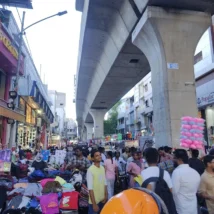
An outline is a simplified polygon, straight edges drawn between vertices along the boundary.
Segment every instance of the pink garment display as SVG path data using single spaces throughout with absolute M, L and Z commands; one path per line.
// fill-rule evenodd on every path
M 46 183 L 50 181 L 54 181 L 56 179 L 50 178 L 46 178 L 48 179 L 44 179 L 40 181 L 41 186 L 44 187 Z
M 40 198 L 40 203 L 42 211 L 43 214 L 55 214 L 59 213 L 58 196 L 56 193 L 52 193 L 50 194 L 44 195 L 38 198 Z
M 104 164 L 106 172 L 106 179 L 113 180 L 115 179 L 115 172 L 117 165 L 115 161 L 113 159 L 113 164 L 111 159 L 106 159 L 104 162 Z

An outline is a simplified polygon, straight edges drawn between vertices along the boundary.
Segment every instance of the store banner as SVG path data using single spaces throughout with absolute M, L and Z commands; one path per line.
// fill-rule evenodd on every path
M 11 166 L 11 161 L 10 163 L 11 159 L 11 150 L 7 149 L 8 150 L 1 150 L 0 153 L 0 172 L 10 172 Z
M 11 160 L 11 150 L 7 149 L 8 150 L 1 150 L 0 153 L 0 160 L 6 162 L 10 162 Z
M 199 107 L 214 103 L 214 92 L 212 92 L 208 94 L 197 98 L 197 103 Z
M 139 147 L 139 140 L 132 140 L 128 141 L 125 141 L 125 146 L 128 147 Z

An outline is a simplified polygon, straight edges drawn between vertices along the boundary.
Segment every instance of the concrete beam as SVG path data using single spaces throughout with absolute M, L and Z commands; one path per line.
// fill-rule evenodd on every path
M 195 89 L 194 66 L 194 53 L 199 40 L 205 31 L 211 24 L 211 16 L 205 13 L 189 11 L 175 10 L 170 9 L 166 11 L 164 8 L 154 7 L 148 7 L 135 29 L 132 35 L 132 41 L 146 56 L 151 67 L 152 77 L 154 119 L 153 123 L 155 132 L 156 144 L 161 145 L 166 144 L 175 147 L 179 147 L 180 131 L 180 120 L 182 116 L 197 116 L 196 95 Z M 187 85 L 186 82 L 191 82 L 191 85 Z

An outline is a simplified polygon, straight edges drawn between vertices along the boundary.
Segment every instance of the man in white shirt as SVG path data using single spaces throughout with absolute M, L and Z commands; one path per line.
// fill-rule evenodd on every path
M 150 178 L 155 177 L 159 177 L 160 171 L 159 167 L 157 167 L 157 165 L 159 157 L 158 151 L 154 148 L 147 148 L 145 154 L 146 160 L 148 164 L 149 167 L 141 172 L 141 175 L 143 179 L 143 181 L 145 181 Z M 168 172 L 164 170 L 164 173 L 163 178 L 167 184 L 170 190 L 172 190 L 172 182 L 170 176 Z M 155 184 L 156 183 L 152 182 L 146 187 L 149 189 L 153 191 L 155 190 Z
M 126 167 L 125 169 L 126 164 L 126 160 L 125 162 L 124 159 L 120 156 L 120 152 L 117 151 L 115 154 L 115 157 L 113 159 L 117 164 L 119 173 L 125 173 L 126 171 Z
M 196 195 L 200 182 L 200 176 L 197 171 L 188 166 L 188 155 L 185 149 L 176 149 L 174 153 L 174 159 L 175 163 L 177 163 L 178 167 L 174 170 L 172 176 L 173 192 L 173 196 L 178 214 L 193 214 L 197 213 L 197 200 Z

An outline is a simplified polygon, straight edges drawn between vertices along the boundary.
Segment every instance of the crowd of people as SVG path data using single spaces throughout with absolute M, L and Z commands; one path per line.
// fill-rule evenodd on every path
M 198 150 L 191 150 L 187 151 L 183 149 L 177 149 L 173 151 L 171 147 L 148 148 L 143 151 L 135 147 L 120 149 L 116 149 L 116 151 L 106 151 L 101 147 L 94 146 L 86 147 L 79 146 L 66 148 L 66 156 L 64 162 L 60 167 L 60 170 L 69 171 L 73 171 L 78 170 L 82 177 L 82 183 L 87 187 L 89 194 L 88 207 L 86 212 L 89 214 L 95 214 L 100 213 L 105 203 L 117 193 L 129 188 L 144 187 L 158 194 L 166 204 L 170 214 L 181 214 L 204 213 L 214 214 L 214 149 L 210 150 L 208 154 L 200 155 Z M 34 154 L 30 151 L 23 151 L 20 147 L 17 153 L 13 152 L 12 165 L 11 171 L 14 176 L 18 173 L 22 173 L 22 169 L 17 171 L 17 164 L 24 165 L 31 163 L 31 169 L 44 171 L 48 168 L 53 167 L 47 162 L 43 161 L 43 157 L 39 151 Z M 57 148 L 50 148 L 50 156 L 52 155 Z
M 158 149 L 152 148 L 146 149 L 143 153 L 139 150 L 135 148 L 126 148 L 120 156 L 120 151 L 116 151 L 114 157 L 111 151 L 106 153 L 106 157 L 102 155 L 104 150 L 92 150 L 90 157 L 93 159 L 93 164 L 89 168 L 87 172 L 87 182 L 90 195 L 89 208 L 89 214 L 99 213 L 104 203 L 114 195 L 114 190 L 119 179 L 121 171 L 123 174 L 123 169 L 122 165 L 124 164 L 126 170 L 128 182 L 128 188 L 137 187 L 142 186 L 159 194 L 162 198 L 171 214 L 176 214 L 205 213 L 214 214 L 214 179 L 214 150 L 210 150 L 210 154 L 206 155 L 205 154 L 199 159 L 199 150 L 191 150 L 187 151 L 183 149 L 177 149 L 172 153 L 172 148 L 166 147 L 162 147 Z

